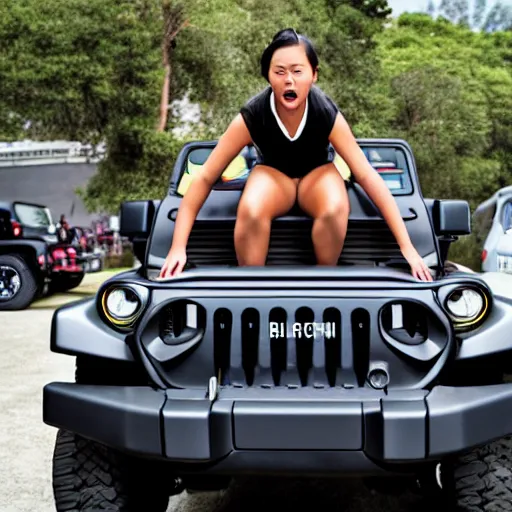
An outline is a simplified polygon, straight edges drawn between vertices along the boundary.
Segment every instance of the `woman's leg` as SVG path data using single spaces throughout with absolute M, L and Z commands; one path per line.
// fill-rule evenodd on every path
M 311 171 L 301 181 L 298 187 L 298 202 L 302 209 L 313 218 L 312 239 L 318 265 L 336 265 L 344 244 L 347 228 L 349 212 L 349 201 L 345 183 L 334 165 L 329 163 Z
M 265 264 L 268 251 L 271 223 L 274 218 L 288 212 L 295 202 L 297 195 L 297 189 L 298 179 L 293 179 L 270 167 L 257 165 L 250 173 L 239 203 L 234 233 L 234 240 L 237 259 L 240 266 L 261 266 Z

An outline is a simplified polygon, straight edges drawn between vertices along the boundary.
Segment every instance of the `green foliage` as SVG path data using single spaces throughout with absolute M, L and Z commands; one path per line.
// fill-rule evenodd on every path
M 477 241 L 476 236 L 472 234 L 470 235 L 462 236 L 455 242 L 450 245 L 447 259 L 450 261 L 459 263 L 471 269 L 476 272 L 481 272 L 481 251 L 482 246 Z
M 166 195 L 173 164 L 182 146 L 183 141 L 177 139 L 170 133 L 146 129 L 139 132 L 127 130 L 116 139 L 111 139 L 111 144 L 109 151 L 109 157 L 98 165 L 98 171 L 90 180 L 86 190 L 79 191 L 89 211 L 99 211 L 111 213 L 117 213 L 122 202 L 128 200 L 155 198 L 161 198 Z
M 505 155 L 509 155 L 512 132 L 511 104 L 512 98 L 512 78 L 508 64 L 512 35 L 476 33 L 467 28 L 452 24 L 443 19 L 433 20 L 428 15 L 407 15 L 400 17 L 393 27 L 378 36 L 385 82 L 389 84 L 389 95 L 395 105 L 391 126 L 394 133 L 408 140 L 414 148 L 424 193 L 430 197 L 467 199 L 473 208 L 501 186 L 510 183 L 510 163 Z
M 26 136 L 33 138 L 64 138 L 96 141 L 103 137 L 115 111 L 130 101 L 135 101 L 134 109 L 140 103 L 134 94 L 119 102 L 126 80 L 130 78 L 122 69 L 128 59 L 143 59 L 156 34 L 154 28 L 138 21 L 138 3 L 125 1 L 105 2 L 98 0 L 70 0 L 65 3 L 58 0 L 50 0 L 41 3 L 35 0 L 4 0 L 4 16 L 0 16 L 0 35 L 2 59 L 0 59 L 0 124 L 13 113 L 18 124 L 8 130 L 17 135 L 25 122 L 30 122 L 31 127 Z M 160 69 L 150 53 L 145 56 L 146 70 L 139 75 L 139 86 L 144 87 Z

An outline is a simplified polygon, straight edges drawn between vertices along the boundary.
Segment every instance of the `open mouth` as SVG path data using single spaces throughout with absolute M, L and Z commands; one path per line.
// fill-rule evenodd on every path
M 289 90 L 291 91 L 286 91 L 283 96 L 286 101 L 294 101 L 296 98 L 297 100 L 297 95 L 295 91 L 293 91 Z

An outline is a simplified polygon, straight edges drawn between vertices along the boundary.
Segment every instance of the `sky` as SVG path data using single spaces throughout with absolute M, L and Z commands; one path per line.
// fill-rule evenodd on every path
M 397 16 L 406 11 L 412 12 L 419 11 L 426 11 L 428 0 L 388 0 L 388 3 L 393 10 L 393 16 Z M 512 5 L 512 0 L 502 0 L 502 4 Z M 488 8 L 494 4 L 496 0 L 488 0 Z M 434 0 L 435 5 L 440 4 L 439 0 Z M 472 3 L 470 0 L 470 4 Z

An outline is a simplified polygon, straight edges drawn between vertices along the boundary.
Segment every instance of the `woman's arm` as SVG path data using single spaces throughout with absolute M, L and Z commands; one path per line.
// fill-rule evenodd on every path
M 178 210 L 172 244 L 167 257 L 160 273 L 160 277 L 169 277 L 178 274 L 182 270 L 185 263 L 186 246 L 194 222 L 200 209 L 204 203 L 214 185 L 227 166 L 252 139 L 242 116 L 239 114 L 231 123 L 225 132 L 220 138 L 217 144 L 200 171 L 193 178 L 189 187 L 182 200 Z
M 412 243 L 396 202 L 381 176 L 375 170 L 368 161 L 356 140 L 348 124 L 342 115 L 338 113 L 332 130 L 329 139 L 335 150 L 346 162 L 355 178 L 379 209 L 396 239 L 402 253 L 410 265 L 413 275 L 421 280 L 432 281 L 432 277 L 425 263 L 414 247 Z

